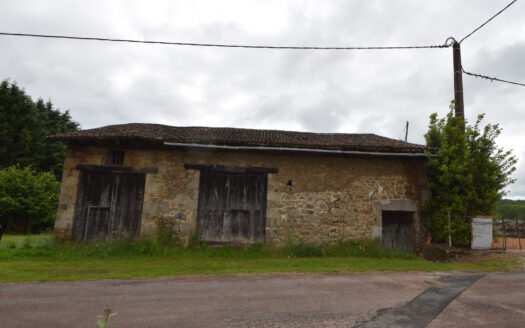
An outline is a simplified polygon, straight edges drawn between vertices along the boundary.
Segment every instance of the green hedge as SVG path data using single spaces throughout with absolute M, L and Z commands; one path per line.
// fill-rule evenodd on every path
M 58 201 L 60 184 L 51 172 L 45 172 L 41 173 L 37 172 L 30 167 L 21 168 L 18 166 L 12 166 L 0 170 L 0 223 L 6 232 L 17 232 L 24 233 L 39 232 L 53 227 Z

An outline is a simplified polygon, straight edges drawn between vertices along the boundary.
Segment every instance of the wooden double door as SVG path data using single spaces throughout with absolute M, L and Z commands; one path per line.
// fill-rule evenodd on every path
M 90 241 L 97 238 L 108 239 L 140 234 L 141 218 L 146 174 L 114 171 L 85 171 L 81 172 L 74 223 L 73 238 L 77 240 Z
M 250 244 L 264 242 L 265 238 L 266 216 L 267 178 L 265 173 L 228 172 L 213 170 L 201 170 L 200 177 L 198 215 L 198 222 L 201 240 L 212 243 L 227 244 Z

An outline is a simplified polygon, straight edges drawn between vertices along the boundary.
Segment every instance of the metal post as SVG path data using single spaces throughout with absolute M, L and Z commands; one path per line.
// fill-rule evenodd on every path
M 408 133 L 409 123 L 410 122 L 406 121 L 406 125 L 405 138 L 405 142 L 407 142 Z
M 506 250 L 506 231 L 505 220 L 503 216 L 502 218 L 502 224 L 503 240 L 503 249 Z
M 516 224 L 518 240 L 519 245 L 519 249 L 522 250 L 521 238 L 520 233 L 520 226 L 519 221 L 516 217 Z
M 450 211 L 448 211 L 448 240 L 449 248 L 453 247 L 452 246 L 451 237 L 451 222 Z

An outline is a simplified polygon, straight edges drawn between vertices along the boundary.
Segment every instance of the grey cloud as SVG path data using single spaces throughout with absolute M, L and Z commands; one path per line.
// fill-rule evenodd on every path
M 442 116 L 448 111 L 448 103 L 453 98 L 452 55 L 451 49 L 401 51 L 335 52 L 270 51 L 237 49 L 198 48 L 29 39 L 0 37 L 0 78 L 11 78 L 35 98 L 51 99 L 61 110 L 70 109 L 72 116 L 86 128 L 125 122 L 155 122 L 178 125 L 211 125 L 302 130 L 325 132 L 374 133 L 402 139 L 405 120 L 410 122 L 409 141 L 423 143 L 430 113 L 437 112 Z M 288 3 L 284 8 L 279 1 L 265 4 L 276 8 L 251 16 L 225 1 L 230 20 L 208 11 L 204 2 L 155 2 L 147 5 L 155 14 L 139 8 L 138 2 L 129 1 L 124 4 L 104 1 L 76 2 L 50 1 L 27 1 L 5 2 L 0 13 L 0 30 L 11 31 L 181 41 L 259 44 L 323 45 L 409 45 L 442 43 L 449 36 L 461 38 L 507 3 L 496 1 L 457 0 L 431 3 L 414 0 L 393 1 L 381 0 L 364 2 L 340 0 L 326 2 L 306 1 Z M 525 6 L 517 4 L 462 44 L 464 67 L 470 70 L 525 82 L 525 69 L 521 62 L 525 48 L 525 36 L 517 32 L 523 29 Z M 464 76 L 467 119 L 473 121 L 478 113 L 487 113 L 486 122 L 502 123 L 502 146 L 515 149 L 522 159 L 525 147 L 519 142 L 525 122 L 523 88 L 501 85 Z M 525 166 L 520 162 L 515 185 L 510 187 L 511 195 L 525 195 Z M 267 23 L 269 28 L 246 28 L 249 18 Z M 276 14 L 281 17 L 276 27 Z
M 525 42 L 518 42 L 511 45 L 495 50 L 484 50 L 479 52 L 479 59 L 473 67 L 474 71 L 486 75 L 493 76 L 509 80 L 516 80 L 519 82 L 525 83 L 525 67 L 524 63 L 525 55 Z

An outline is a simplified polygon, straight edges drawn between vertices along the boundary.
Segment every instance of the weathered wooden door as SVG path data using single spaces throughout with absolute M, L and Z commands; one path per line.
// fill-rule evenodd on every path
M 266 215 L 267 175 L 263 173 L 240 173 L 224 172 L 213 170 L 201 170 L 199 193 L 198 222 L 201 233 L 201 240 L 216 243 L 249 244 L 260 242 L 264 242 L 265 235 Z
M 414 212 L 398 211 L 382 211 L 382 247 L 389 250 L 405 251 L 409 252 L 413 251 L 412 224 Z
M 83 171 L 80 180 L 74 224 L 74 239 L 89 241 L 99 237 L 108 238 L 140 234 L 140 229 L 145 179 L 145 174 L 123 172 Z

